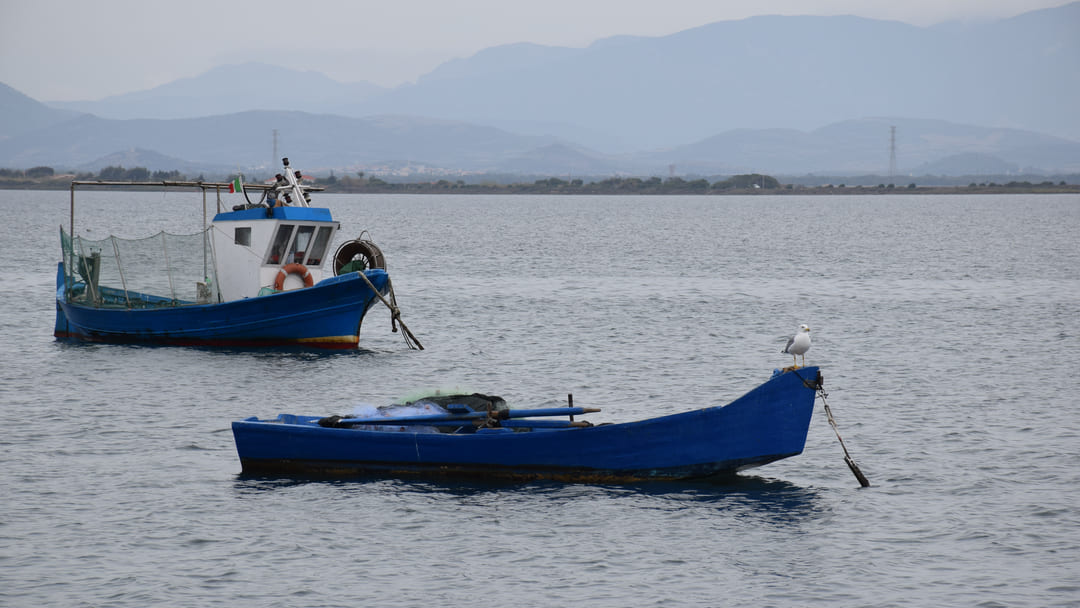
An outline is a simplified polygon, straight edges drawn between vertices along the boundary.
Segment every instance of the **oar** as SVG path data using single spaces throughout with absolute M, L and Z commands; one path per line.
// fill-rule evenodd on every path
M 344 418 L 337 421 L 336 426 L 343 426 L 378 424 L 419 424 L 465 422 L 485 419 L 489 417 L 505 420 L 513 418 L 520 418 L 582 414 L 599 412 L 599 408 L 539 408 L 520 410 L 497 410 L 490 412 L 475 412 L 459 414 L 437 414 L 417 416 L 366 418 Z
M 500 410 L 495 412 L 499 418 L 523 418 L 535 416 L 556 416 L 579 415 L 600 412 L 600 408 L 564 407 L 556 408 L 542 408 L 522 410 Z
M 554 420 L 539 420 L 516 419 L 500 421 L 500 426 L 506 428 L 550 428 L 554 429 L 561 428 L 586 428 L 594 425 L 586 421 Z
M 400 425 L 419 424 L 430 425 L 436 423 L 452 423 L 456 422 L 469 423 L 487 418 L 487 414 L 483 412 L 476 412 L 468 414 L 442 414 L 418 416 L 369 418 L 345 418 L 337 421 L 334 426 L 377 425 Z

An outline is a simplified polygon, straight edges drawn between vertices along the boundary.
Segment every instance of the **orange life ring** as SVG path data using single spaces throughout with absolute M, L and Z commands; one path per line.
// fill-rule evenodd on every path
M 274 283 L 274 289 L 278 291 L 282 290 L 285 279 L 290 274 L 295 274 L 302 277 L 306 287 L 311 287 L 314 283 L 313 277 L 307 267 L 299 263 L 292 263 L 286 265 L 279 270 Z

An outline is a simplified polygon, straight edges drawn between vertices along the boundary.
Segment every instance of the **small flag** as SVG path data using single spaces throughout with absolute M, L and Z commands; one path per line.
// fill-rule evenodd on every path
M 231 182 L 229 186 L 229 192 L 232 193 L 239 192 L 243 193 L 243 187 L 242 180 L 240 176 L 239 176 Z

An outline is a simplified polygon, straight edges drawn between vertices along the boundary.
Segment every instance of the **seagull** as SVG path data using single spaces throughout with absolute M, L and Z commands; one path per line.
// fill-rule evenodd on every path
M 797 355 L 803 357 L 803 364 L 805 367 L 805 353 L 810 349 L 811 343 L 809 325 L 801 324 L 794 336 L 789 339 L 785 347 L 781 352 L 793 355 L 793 367 L 796 367 L 795 359 Z

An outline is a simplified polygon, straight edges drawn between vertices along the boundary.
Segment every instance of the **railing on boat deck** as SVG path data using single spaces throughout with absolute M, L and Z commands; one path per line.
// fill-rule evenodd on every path
M 114 181 L 92 180 L 72 180 L 70 187 L 70 209 L 69 226 L 70 234 L 76 234 L 74 228 L 75 193 L 77 186 L 91 186 L 104 188 L 119 187 L 136 187 L 150 190 L 164 188 L 180 188 L 201 189 L 203 196 L 203 224 L 206 228 L 206 199 L 207 191 L 211 190 L 215 191 L 216 197 L 217 211 L 222 212 L 221 190 L 229 190 L 231 183 L 224 182 L 184 181 L 163 180 L 159 181 Z M 243 184 L 243 190 L 268 191 L 278 189 L 279 184 L 256 184 Z M 303 186 L 304 190 L 316 192 L 325 190 L 316 186 Z
M 211 271 L 210 248 L 208 233 L 207 193 L 212 190 L 215 194 L 216 212 L 225 212 L 221 196 L 223 190 L 227 192 L 232 184 L 227 182 L 185 181 L 130 181 L 72 180 L 70 187 L 70 205 L 69 226 L 71 253 L 66 257 L 66 271 L 69 297 L 78 297 L 75 288 L 77 275 L 84 274 L 84 291 L 81 299 L 92 305 L 139 307 L 173 306 L 203 303 L 217 295 L 215 272 Z M 174 273 L 181 273 L 186 269 L 173 266 L 166 237 L 183 238 L 190 235 L 168 235 L 164 233 L 149 238 L 161 237 L 168 285 L 157 290 L 169 296 L 155 294 L 152 280 L 147 283 L 149 289 L 132 286 L 125 274 L 116 237 L 110 237 L 116 276 L 120 281 L 121 289 L 101 289 L 96 280 L 100 267 L 94 268 L 95 273 L 81 272 L 91 254 L 82 245 L 87 245 L 92 251 L 96 244 L 99 264 L 104 241 L 90 241 L 77 236 L 74 228 L 75 206 L 75 190 L 80 187 L 111 189 L 133 188 L 148 191 L 156 191 L 172 189 L 197 189 L 202 191 L 202 232 L 197 234 L 202 242 L 202 273 L 195 298 L 178 298 Z M 267 184 L 243 184 L 243 189 L 262 193 L 281 188 L 281 183 Z M 149 239 L 118 239 L 132 245 Z M 323 187 L 303 186 L 304 191 L 324 191 Z M 110 292 L 113 297 L 103 297 Z M 118 295 L 124 304 L 116 300 Z M 127 269 L 136 268 L 128 264 Z

